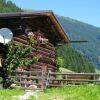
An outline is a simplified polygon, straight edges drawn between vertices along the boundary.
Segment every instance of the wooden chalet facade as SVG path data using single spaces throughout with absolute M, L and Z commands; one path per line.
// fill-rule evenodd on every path
M 31 51 L 30 57 L 37 56 L 39 56 L 39 61 L 35 64 L 31 65 L 30 67 L 24 66 L 26 68 L 19 68 L 20 71 L 38 71 L 43 70 L 41 71 L 45 74 L 47 74 L 49 70 L 53 72 L 57 71 L 56 70 L 56 47 L 57 43 L 65 43 L 69 42 L 69 39 L 62 27 L 56 18 L 52 11 L 36 11 L 32 12 L 24 12 L 10 13 L 6 13 L 0 14 L 0 28 L 6 27 L 12 30 L 13 34 L 13 38 L 12 41 L 15 42 L 22 43 L 26 48 L 29 45 L 27 39 L 27 32 L 25 32 L 25 30 L 27 26 L 31 28 L 31 31 L 34 36 L 34 37 L 37 41 L 37 45 L 36 43 L 33 47 L 32 53 Z M 47 42 L 45 43 L 44 44 L 42 40 L 46 40 Z

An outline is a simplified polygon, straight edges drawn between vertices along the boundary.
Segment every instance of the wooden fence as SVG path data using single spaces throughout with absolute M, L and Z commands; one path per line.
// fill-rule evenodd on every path
M 53 72 L 49 71 L 46 75 L 45 71 L 41 70 L 42 71 L 38 71 L 34 70 L 36 71 L 13 71 L 13 74 L 16 78 L 16 84 L 20 84 L 20 88 L 23 89 L 36 90 L 34 89 L 38 90 L 36 89 L 41 90 L 46 89 L 48 87 L 56 87 L 74 85 L 92 84 L 100 84 L 100 74 L 92 73 L 71 73 L 57 72 Z
M 69 73 L 59 72 L 61 73 L 57 72 L 49 72 L 48 75 L 47 82 L 47 86 L 55 86 L 53 87 L 62 86 L 75 85 L 90 84 L 100 84 L 100 74 L 92 73 Z
M 15 84 L 19 84 L 19 88 L 18 85 L 16 88 L 24 89 L 35 90 L 36 89 L 37 90 L 41 90 L 45 89 L 45 85 L 46 87 L 45 82 L 46 84 L 45 80 L 45 76 L 42 71 L 13 71 L 13 77 L 17 78 L 16 79 L 16 80 Z

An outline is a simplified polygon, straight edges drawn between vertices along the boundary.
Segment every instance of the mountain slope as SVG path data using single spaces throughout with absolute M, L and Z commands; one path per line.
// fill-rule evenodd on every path
M 66 17 L 57 16 L 58 19 L 64 28 L 65 30 L 68 34 L 71 40 L 86 40 L 89 42 L 87 43 L 72 43 L 72 46 L 77 50 L 83 55 L 87 57 L 89 60 L 90 61 L 99 68 L 100 66 L 100 28 L 96 27 L 93 26 L 79 21 Z

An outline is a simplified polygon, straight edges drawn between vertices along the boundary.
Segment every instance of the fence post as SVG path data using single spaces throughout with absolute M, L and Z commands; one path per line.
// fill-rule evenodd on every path
M 51 70 L 48 71 L 48 72 L 46 85 L 47 86 L 49 87 L 49 82 Z
M 42 66 L 42 82 L 44 90 L 46 87 L 46 83 L 47 79 L 46 81 L 47 77 L 47 65 L 43 65 L 45 66 Z

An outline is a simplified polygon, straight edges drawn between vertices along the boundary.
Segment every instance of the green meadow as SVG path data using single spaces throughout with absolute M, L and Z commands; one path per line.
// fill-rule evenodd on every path
M 34 97 L 30 97 L 28 100 L 100 100 L 100 88 L 99 84 L 97 87 L 97 85 L 91 86 L 83 85 L 85 86 L 70 86 L 59 88 L 51 88 L 47 89 L 42 92 L 37 92 L 37 99 Z M 5 90 L 0 90 L 0 100 L 19 100 L 18 97 L 15 96 L 19 96 L 24 95 L 24 91 L 23 90 L 19 90 L 11 89 L 13 90 L 7 89 L 8 90 L 3 89 Z
M 19 100 L 17 96 L 24 95 L 24 91 L 23 90 L 11 89 L 12 90 L 8 89 L 3 89 L 1 90 L 0 91 L 0 100 Z
M 68 87 L 58 88 L 54 88 L 48 89 L 43 92 L 38 93 L 38 99 L 36 99 L 33 97 L 32 97 L 28 100 L 100 100 L 100 86 L 66 86 Z

